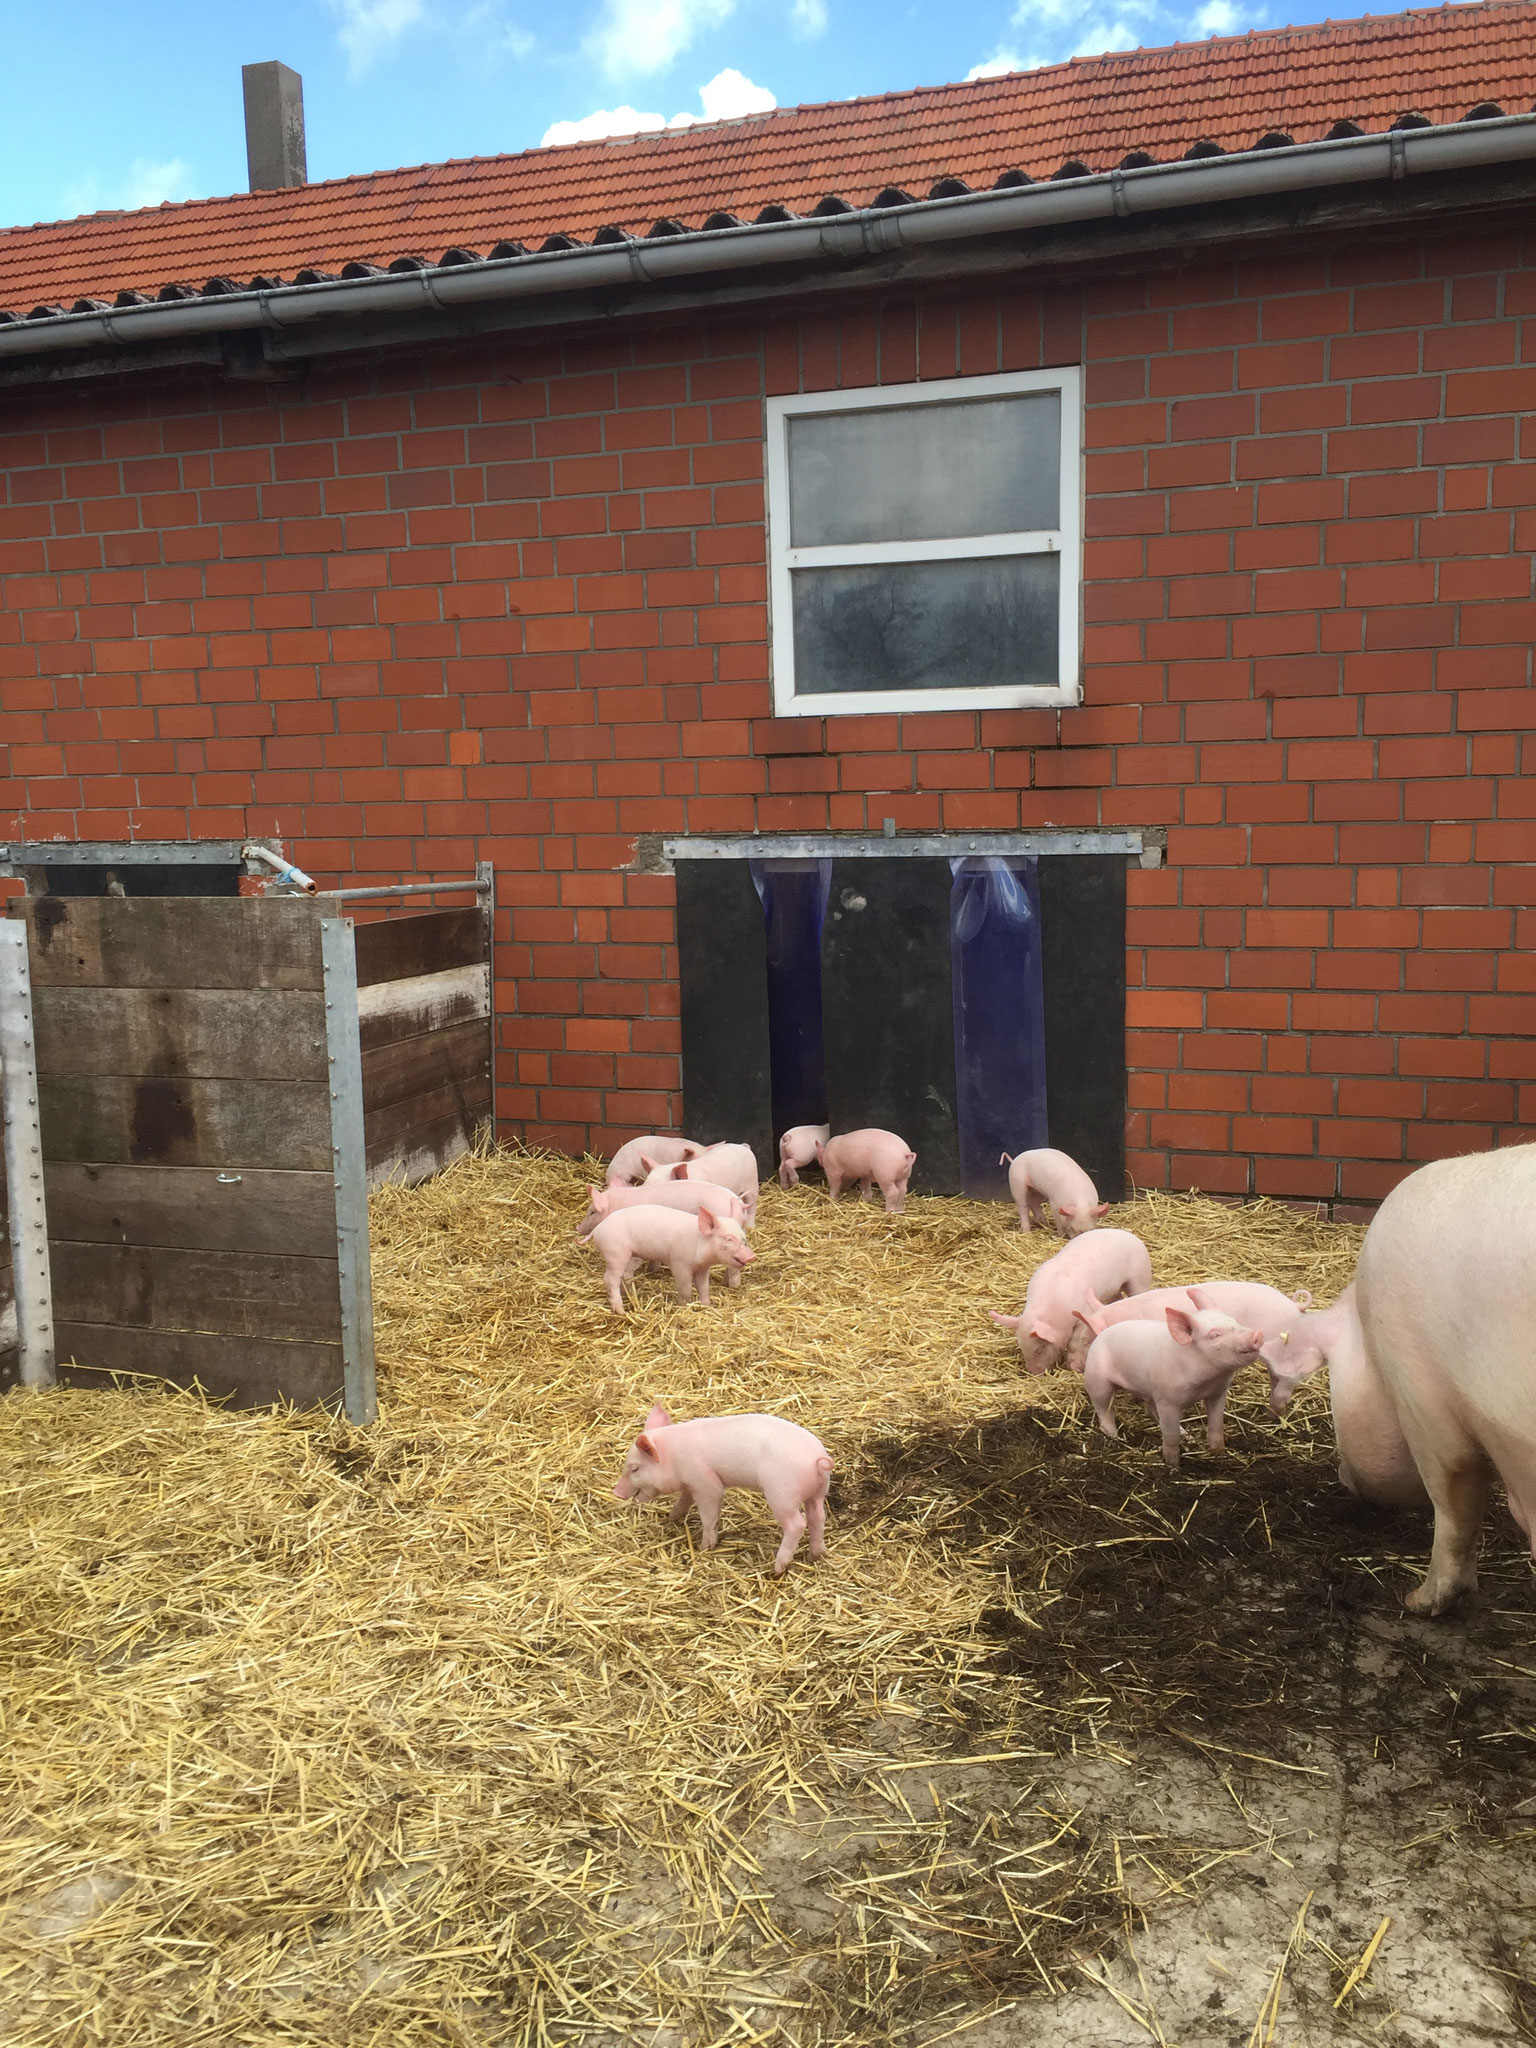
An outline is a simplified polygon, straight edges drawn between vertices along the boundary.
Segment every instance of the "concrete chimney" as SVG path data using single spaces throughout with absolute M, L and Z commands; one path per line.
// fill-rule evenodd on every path
M 303 186 L 307 179 L 301 75 L 279 61 L 243 65 L 242 75 L 249 189 L 254 192 Z

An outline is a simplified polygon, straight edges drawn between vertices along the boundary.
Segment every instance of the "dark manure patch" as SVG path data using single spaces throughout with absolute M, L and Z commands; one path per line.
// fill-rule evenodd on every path
M 982 1671 L 1019 1681 L 1018 1726 L 1065 1752 L 1090 1741 L 1120 1745 L 1153 1731 L 1205 1749 L 1214 1763 L 1243 1770 L 1245 1754 L 1307 1767 L 1311 1753 L 1365 1750 L 1373 1760 L 1417 1760 L 1496 1830 L 1500 1814 L 1536 1791 L 1536 1615 L 1530 1555 L 1501 1503 L 1488 1522 L 1478 1598 L 1438 1621 L 1411 1616 L 1400 1604 L 1426 1562 L 1432 1525 L 1428 1512 L 1393 1513 L 1359 1502 L 1339 1484 L 1326 1392 L 1308 1388 L 1282 1423 L 1269 1416 L 1259 1384 L 1229 1406 L 1226 1455 L 1209 1454 L 1190 1420 L 1180 1473 L 1166 1475 L 1150 1420 L 1122 1415 L 1119 1443 L 1102 1437 L 1076 1383 L 1059 1381 L 1047 1402 L 957 1431 L 888 1445 L 847 1503 L 852 1520 L 884 1520 L 896 1534 L 923 1535 L 996 1574 L 1000 1590 L 981 1616 Z

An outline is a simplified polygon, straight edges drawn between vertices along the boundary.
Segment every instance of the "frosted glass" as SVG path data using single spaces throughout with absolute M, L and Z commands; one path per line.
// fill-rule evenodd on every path
M 799 570 L 792 572 L 796 694 L 1035 686 L 1055 687 L 1059 681 L 1059 556 L 1046 554 Z
M 788 445 L 791 544 L 795 547 L 969 537 L 986 534 L 1057 529 L 1060 519 L 1060 395 L 1047 393 L 840 413 L 791 415 Z

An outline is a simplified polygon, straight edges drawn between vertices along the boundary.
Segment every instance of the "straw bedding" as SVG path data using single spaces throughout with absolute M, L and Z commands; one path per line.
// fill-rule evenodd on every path
M 424 1188 L 379 1194 L 372 1219 L 383 1420 L 369 1433 L 319 1415 L 232 1413 L 148 1385 L 0 1402 L 0 1478 L 8 1540 L 0 1560 L 0 2043 L 234 2043 L 929 2043 L 1089 1972 L 1134 1909 L 1202 1877 L 1200 1843 L 1124 1841 L 1056 1789 L 1060 1756 L 1123 1755 L 1145 1729 L 1243 1752 L 1283 1686 L 1255 1580 L 1257 1548 L 1309 1541 L 1306 1513 L 1333 1488 L 1324 1397 L 1306 1391 L 1283 1425 L 1263 1415 L 1261 1378 L 1232 1406 L 1226 1462 L 1192 1445 L 1180 1482 L 1164 1481 L 1151 1424 L 1126 1418 L 1121 1446 L 1094 1437 L 1077 1381 L 1028 1379 L 985 1308 L 1017 1308 L 1032 1267 L 1056 1247 L 997 1205 L 919 1198 L 897 1219 L 803 1188 L 765 1191 L 747 1282 L 706 1311 L 675 1306 L 667 1276 L 642 1277 L 623 1321 L 607 1313 L 598 1256 L 571 1236 L 585 1203 L 582 1168 L 549 1155 L 470 1157 Z M 775 1529 L 761 1501 L 728 1495 L 720 1551 L 608 1494 L 626 1443 L 655 1397 L 681 1415 L 768 1408 L 811 1426 L 836 1461 L 827 1561 L 771 1579 Z M 1219 1275 L 1307 1286 L 1325 1303 L 1349 1278 L 1361 1232 L 1265 1206 L 1151 1197 L 1112 1214 L 1147 1237 L 1158 1283 Z M 1408 1583 L 1390 1557 L 1356 1538 L 1353 1584 Z M 1214 1643 L 1211 1574 L 1242 1623 Z

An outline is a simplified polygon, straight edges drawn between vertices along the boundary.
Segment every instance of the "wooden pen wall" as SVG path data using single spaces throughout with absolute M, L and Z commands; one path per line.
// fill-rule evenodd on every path
M 282 1398 L 303 1406 L 338 1395 L 343 1382 L 336 1210 L 319 916 L 312 902 L 269 898 L 26 898 L 55 1324 L 59 1359 L 88 1367 L 87 1384 L 109 1369 L 191 1383 L 247 1406 Z
M 370 1185 L 394 1178 L 413 1185 L 441 1169 L 473 1144 L 492 1116 L 492 1037 L 488 907 L 413 913 L 356 926 L 356 947 L 367 1166 Z

